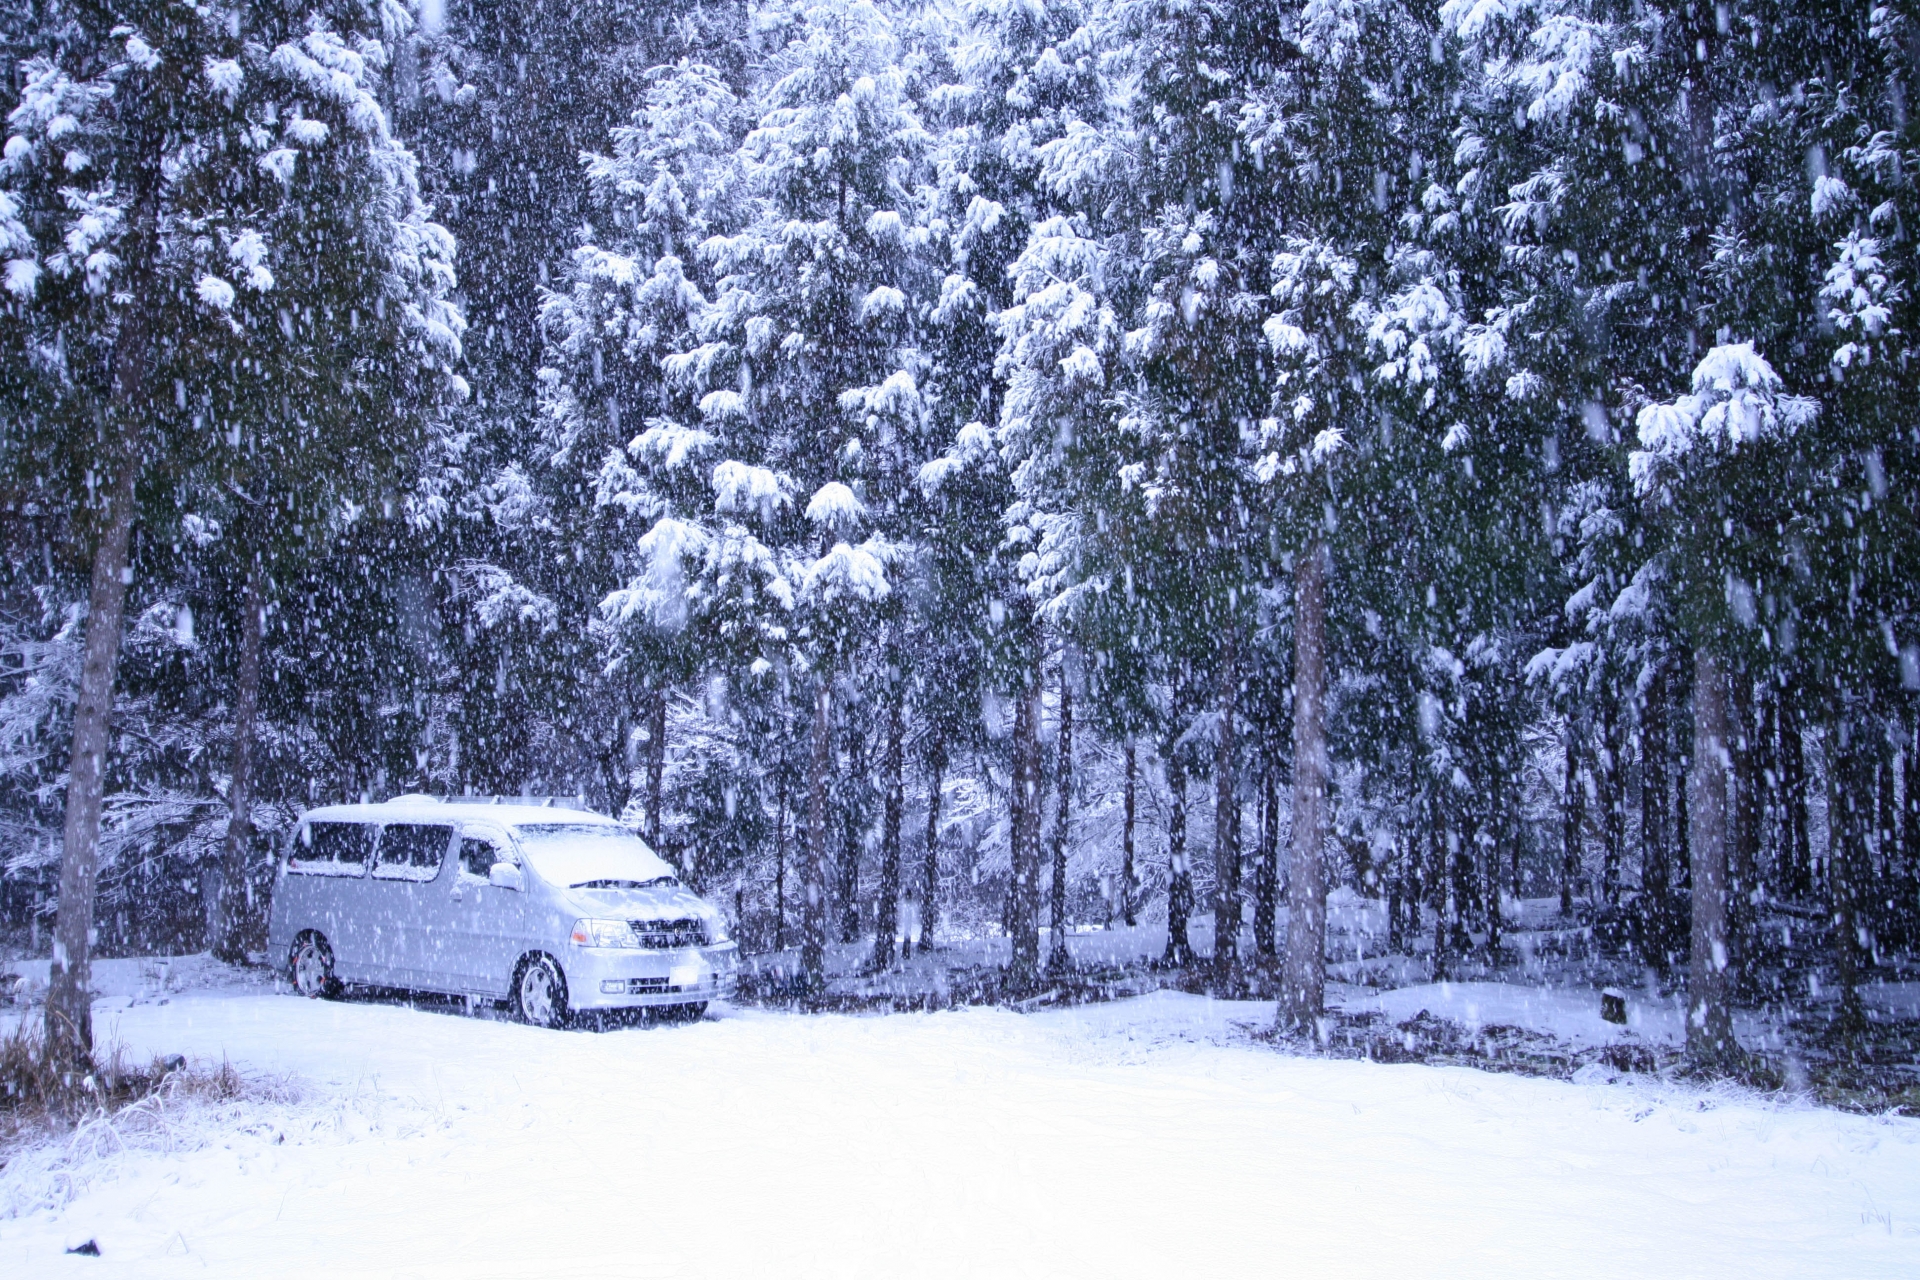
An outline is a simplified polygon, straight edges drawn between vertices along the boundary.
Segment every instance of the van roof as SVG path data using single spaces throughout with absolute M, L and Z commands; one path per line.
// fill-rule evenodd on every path
M 328 821 L 448 823 L 464 820 L 478 820 L 501 826 L 561 822 L 618 826 L 614 819 L 567 802 L 551 801 L 543 804 L 538 798 L 465 797 L 444 798 L 422 794 L 407 794 L 380 803 L 331 805 L 315 807 L 302 816 L 307 820 Z

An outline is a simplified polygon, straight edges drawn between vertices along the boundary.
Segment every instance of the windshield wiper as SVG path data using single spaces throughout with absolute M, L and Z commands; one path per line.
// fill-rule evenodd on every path
M 664 875 L 641 881 L 626 879 L 598 879 L 575 883 L 570 887 L 596 889 L 644 889 L 658 886 L 677 887 L 678 883 L 676 876 Z

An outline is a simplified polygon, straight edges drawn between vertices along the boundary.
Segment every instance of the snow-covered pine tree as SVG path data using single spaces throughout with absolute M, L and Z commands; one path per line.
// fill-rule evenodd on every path
M 9 466 L 54 459 L 61 498 L 84 511 L 94 549 L 85 652 L 75 712 L 55 960 L 47 1010 L 49 1052 L 71 1069 L 91 1053 L 89 946 L 109 716 L 142 489 L 173 501 L 197 484 L 215 484 L 245 451 L 325 449 L 328 430 L 359 415 L 395 443 L 420 436 L 440 398 L 456 389 L 462 319 L 451 303 L 453 240 L 425 216 L 410 154 L 393 138 L 374 89 L 386 58 L 378 9 L 351 9 L 336 23 L 155 3 L 51 13 L 26 72 L 0 174 L 11 321 L 33 351 L 46 406 L 10 444 Z
M 1450 71 L 1430 16 L 1412 6 L 1383 1 L 1335 7 L 1312 5 L 1288 13 L 1282 36 L 1292 52 L 1283 70 L 1258 87 L 1242 111 L 1243 144 L 1269 188 L 1285 238 L 1270 264 L 1273 313 L 1264 324 L 1277 366 L 1260 475 L 1271 488 L 1277 516 L 1274 534 L 1294 577 L 1293 820 L 1288 932 L 1279 1015 L 1282 1026 L 1308 1026 L 1321 1016 L 1325 976 L 1325 844 L 1329 796 L 1327 588 L 1332 553 L 1369 513 L 1359 501 L 1368 493 L 1391 493 L 1407 465 L 1418 465 L 1424 450 L 1394 432 L 1395 416 L 1438 407 L 1441 355 L 1457 336 L 1459 303 L 1407 233 L 1419 230 L 1420 175 L 1441 155 Z

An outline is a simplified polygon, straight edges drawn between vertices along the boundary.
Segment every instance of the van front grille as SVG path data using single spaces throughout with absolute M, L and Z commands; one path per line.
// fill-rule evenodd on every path
M 703 946 L 708 942 L 703 922 L 693 917 L 673 920 L 634 920 L 629 922 L 641 948 L 662 950 Z

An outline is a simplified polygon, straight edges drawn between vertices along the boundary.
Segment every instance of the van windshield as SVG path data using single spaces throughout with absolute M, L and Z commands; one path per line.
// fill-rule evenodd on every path
M 673 869 L 634 834 L 619 825 L 557 822 L 517 825 L 514 829 L 526 858 L 536 873 L 549 883 L 574 888 L 630 889 L 677 883 Z

